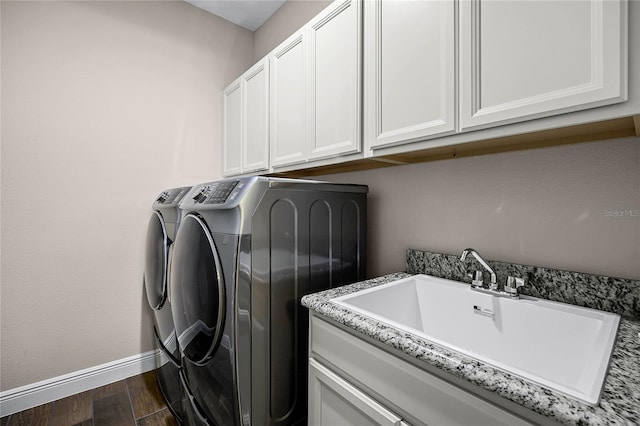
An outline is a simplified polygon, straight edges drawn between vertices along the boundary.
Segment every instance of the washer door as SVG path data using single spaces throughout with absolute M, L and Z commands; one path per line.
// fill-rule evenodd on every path
M 144 286 L 146 290 L 148 301 L 152 309 L 157 310 L 162 307 L 167 297 L 167 277 L 168 257 L 169 247 L 171 243 L 168 237 L 164 221 L 162 215 L 155 210 L 154 213 L 150 218 L 147 230 L 146 239 L 145 259 L 144 282 Z
M 224 326 L 225 308 L 225 289 L 219 256 L 209 230 L 203 220 L 194 214 L 187 214 L 181 224 L 173 248 L 172 264 L 170 281 L 172 298 L 171 305 L 179 347 L 187 358 L 198 365 L 204 365 L 214 354 L 220 342 Z

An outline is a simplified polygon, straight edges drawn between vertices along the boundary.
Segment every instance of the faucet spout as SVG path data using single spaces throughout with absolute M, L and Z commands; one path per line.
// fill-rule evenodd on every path
M 468 249 L 463 250 L 461 255 L 460 260 L 464 262 L 469 254 L 472 254 L 483 267 L 490 273 L 491 279 L 490 283 L 491 287 L 497 288 L 497 278 L 495 272 L 483 258 L 479 254 L 475 249 L 471 248 L 466 248 Z

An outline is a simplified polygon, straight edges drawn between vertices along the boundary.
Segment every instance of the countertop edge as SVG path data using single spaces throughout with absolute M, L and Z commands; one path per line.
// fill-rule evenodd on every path
M 302 300 L 302 305 L 314 311 L 403 353 L 469 382 L 526 408 L 565 424 L 637 424 L 639 417 L 640 395 L 633 391 L 631 396 L 621 390 L 628 390 L 630 379 L 632 385 L 640 383 L 629 368 L 633 368 L 634 359 L 640 358 L 640 323 L 621 318 L 620 324 L 611 358 L 610 366 L 603 387 L 603 392 L 599 406 L 593 407 L 518 377 L 414 335 L 402 332 L 388 325 L 358 314 L 331 302 L 330 299 L 411 276 L 412 274 L 399 272 L 304 296 Z M 621 410 L 627 415 L 618 414 Z

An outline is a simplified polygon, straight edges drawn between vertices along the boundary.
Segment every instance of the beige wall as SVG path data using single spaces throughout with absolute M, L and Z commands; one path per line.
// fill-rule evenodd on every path
M 1 389 L 5 390 L 152 350 L 151 321 L 142 290 L 143 242 L 152 200 L 164 188 L 220 178 L 220 90 L 253 63 L 253 33 L 182 2 L 1 2 L 2 70 L 2 150 Z
M 334 0 L 289 0 L 282 5 L 255 33 L 254 40 L 254 62 L 258 61 L 288 37 L 296 31 Z
M 375 276 L 405 269 L 405 252 L 408 247 L 458 255 L 466 247 L 476 248 L 485 258 L 539 266 L 635 279 L 640 277 L 640 138 L 619 140 L 464 158 L 319 177 L 324 180 L 367 184 L 370 188 L 368 203 L 368 275 Z M 631 215 L 616 216 L 616 212 L 632 211 Z

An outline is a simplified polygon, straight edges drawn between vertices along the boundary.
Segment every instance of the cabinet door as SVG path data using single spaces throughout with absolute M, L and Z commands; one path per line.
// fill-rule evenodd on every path
M 269 91 L 268 62 L 264 60 L 254 66 L 241 77 L 242 89 L 242 116 L 243 120 L 242 129 L 242 173 L 266 170 L 269 166 L 269 129 L 268 125 L 269 115 Z
M 390 1 L 377 0 L 364 2 L 365 26 L 364 30 L 365 56 L 365 91 L 364 95 L 365 111 L 365 143 L 367 148 L 385 147 L 455 132 L 455 1 L 414 1 L 410 0 Z
M 313 359 L 309 359 L 309 411 L 308 426 L 333 426 L 337 425 L 346 426 L 361 426 L 378 425 L 401 426 L 401 419 L 397 416 L 340 377 Z
M 308 158 L 315 159 L 360 151 L 361 81 L 361 2 L 356 0 L 338 0 L 313 19 L 307 27 L 309 46 L 309 83 L 310 109 L 309 138 L 310 146 Z
M 224 176 L 236 175 L 241 173 L 242 139 L 242 117 L 241 79 L 237 79 L 224 90 L 223 95 L 223 138 L 222 143 L 223 165 L 222 169 Z
M 325 321 L 313 312 L 310 319 L 310 357 L 322 360 L 336 370 L 348 372 L 350 379 L 366 392 L 375 392 L 376 396 L 394 405 L 395 412 L 417 425 L 478 426 L 529 426 L 533 424 L 475 395 L 400 358 L 395 354 L 383 350 L 366 342 L 360 338 Z
M 272 52 L 269 58 L 271 87 L 270 118 L 271 166 L 279 166 L 297 163 L 305 161 L 307 156 L 306 145 L 307 115 L 305 85 L 305 39 L 303 31 L 299 31 L 288 39 Z
M 460 0 L 460 91 L 461 97 L 460 122 L 462 130 L 486 127 L 626 101 L 627 2 L 623 0 L 503 1 L 481 0 Z

